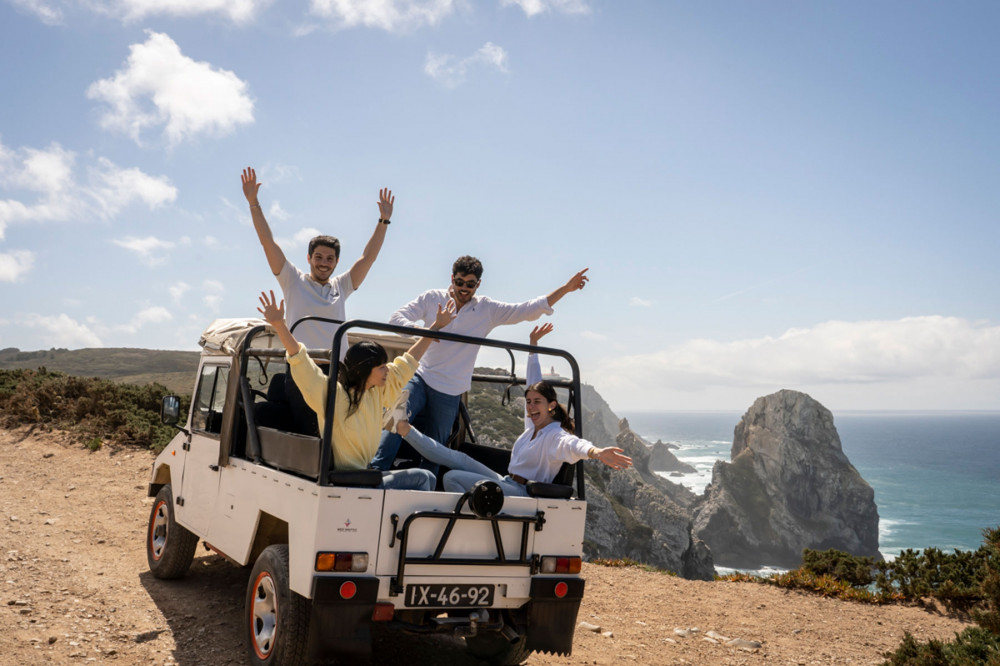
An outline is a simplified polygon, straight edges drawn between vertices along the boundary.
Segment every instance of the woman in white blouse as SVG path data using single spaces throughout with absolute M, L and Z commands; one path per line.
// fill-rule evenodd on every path
M 563 463 L 573 463 L 587 458 L 596 459 L 614 469 L 624 469 L 632 465 L 631 457 L 625 456 L 622 449 L 614 447 L 599 448 L 587 441 L 572 434 L 573 424 L 564 407 L 558 403 L 554 387 L 541 379 L 541 372 L 537 355 L 533 353 L 528 357 L 525 397 L 525 431 L 514 444 L 507 475 L 502 475 L 463 453 L 447 447 L 428 437 L 409 425 L 404 414 L 405 405 L 398 405 L 386 419 L 387 428 L 393 428 L 425 458 L 451 468 L 442 479 L 445 490 L 451 492 L 467 492 L 478 480 L 487 479 L 495 481 L 501 485 L 506 495 L 527 496 L 526 481 L 552 482 Z M 533 346 L 554 327 L 550 323 L 534 327 L 530 336 L 530 342 Z

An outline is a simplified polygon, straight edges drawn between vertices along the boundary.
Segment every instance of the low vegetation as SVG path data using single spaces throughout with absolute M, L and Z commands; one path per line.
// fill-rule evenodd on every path
M 908 602 L 924 603 L 931 598 L 958 612 L 969 612 L 978 625 L 964 630 L 952 642 L 934 641 L 920 643 L 908 634 L 895 652 L 885 654 L 887 666 L 1000 666 L 1000 527 L 984 530 L 984 543 L 977 551 L 946 553 L 934 547 L 922 551 L 904 550 L 894 561 L 876 562 L 867 557 L 855 557 L 836 550 L 818 551 L 806 549 L 803 554 L 803 566 L 796 570 L 764 577 L 736 574 L 722 577 L 727 580 L 744 580 L 808 591 L 846 600 L 873 603 Z
M 26 425 L 63 429 L 75 434 L 88 448 L 95 450 L 106 444 L 140 446 L 158 452 L 164 448 L 176 431 L 160 423 L 159 412 L 161 398 L 169 392 L 164 386 L 155 383 L 139 386 L 91 377 L 78 377 L 50 371 L 43 367 L 36 369 L 0 370 L 0 427 L 14 427 Z

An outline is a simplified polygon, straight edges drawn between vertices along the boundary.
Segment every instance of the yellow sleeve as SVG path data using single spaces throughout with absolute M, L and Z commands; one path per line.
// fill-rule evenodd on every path
M 418 366 L 418 361 L 408 352 L 406 352 L 388 364 L 388 376 L 382 392 L 382 407 L 389 408 L 394 406 L 402 390 L 413 376 Z
M 296 354 L 289 356 L 286 352 L 286 358 L 291 369 L 292 378 L 301 392 L 306 403 L 319 415 L 323 415 L 326 407 L 328 378 L 308 355 L 304 345 L 299 342 L 299 350 Z

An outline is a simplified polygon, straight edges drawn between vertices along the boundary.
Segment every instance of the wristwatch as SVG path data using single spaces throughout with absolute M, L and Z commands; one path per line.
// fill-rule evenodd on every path
M 381 223 L 386 225 L 390 224 L 390 219 L 384 219 L 380 218 L 379 221 Z

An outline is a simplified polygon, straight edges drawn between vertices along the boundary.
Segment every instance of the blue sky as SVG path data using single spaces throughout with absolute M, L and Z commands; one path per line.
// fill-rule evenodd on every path
M 375 225 L 379 187 L 393 188 L 397 209 L 379 260 L 347 308 L 351 317 L 382 320 L 425 288 L 445 287 L 455 257 L 473 253 L 486 265 L 482 293 L 514 302 L 547 293 L 586 266 L 592 283 L 558 304 L 550 344 L 570 350 L 614 409 L 746 409 L 756 397 L 784 388 L 802 389 L 832 409 L 1000 409 L 1000 85 L 998 81 L 1000 6 L 993 2 L 613 2 L 609 0 L 0 0 L 0 296 L 0 346 L 25 350 L 100 346 L 195 350 L 199 332 L 215 317 L 254 316 L 258 290 L 276 287 L 252 228 L 238 177 L 243 166 L 256 167 L 266 216 L 289 257 L 304 266 L 307 239 L 320 231 L 341 237 L 343 270 L 357 257 Z M 529 326 L 495 330 L 494 337 L 525 340 Z

